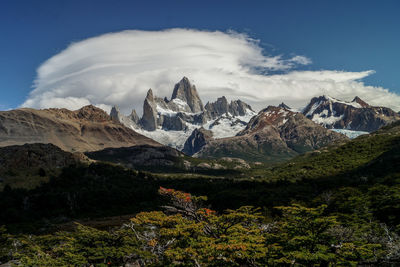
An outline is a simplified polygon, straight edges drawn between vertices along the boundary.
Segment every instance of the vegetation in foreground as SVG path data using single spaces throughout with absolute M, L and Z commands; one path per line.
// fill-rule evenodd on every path
M 358 138 L 340 147 L 326 149 L 304 155 L 289 162 L 271 167 L 262 166 L 243 173 L 245 178 L 223 178 L 209 176 L 176 174 L 164 175 L 136 171 L 104 163 L 100 163 L 64 168 L 61 174 L 51 178 L 49 182 L 31 190 L 6 188 L 0 194 L 0 224 L 5 224 L 1 231 L 1 262 L 14 257 L 27 266 L 106 265 L 120 266 L 127 261 L 150 265 L 239 265 L 256 266 L 261 265 L 336 266 L 367 265 L 394 266 L 399 265 L 400 251 L 400 139 L 399 122 L 372 135 Z M 92 218 L 117 215 L 136 214 L 125 227 L 115 229 L 108 227 L 96 228 L 80 225 L 73 231 L 55 231 L 60 223 L 82 218 Z M 202 204 L 206 199 L 188 195 L 195 212 L 189 217 L 176 202 L 166 210 L 160 211 L 166 196 L 172 200 L 183 193 L 174 190 L 165 192 L 160 197 L 158 190 L 160 186 L 164 188 L 174 188 L 197 195 L 207 195 L 210 210 L 206 210 Z M 204 231 L 204 227 L 214 229 L 217 233 Z M 145 233 L 151 233 L 150 240 Z M 172 240 L 168 247 L 162 247 Z
M 164 211 L 140 212 L 126 224 L 120 228 L 109 231 L 99 230 L 78 224 L 74 232 L 60 232 L 50 235 L 24 235 L 16 237 L 2 233 L 2 243 L 0 260 L 8 260 L 12 258 L 16 264 L 24 266 L 121 266 L 129 263 L 141 266 L 280 266 L 345 266 L 368 265 L 393 266 L 400 263 L 400 238 L 397 233 L 384 224 L 363 213 L 354 215 L 350 221 L 341 214 L 329 211 L 328 205 L 320 205 L 313 208 L 308 208 L 298 204 L 276 208 L 280 215 L 272 217 L 266 216 L 258 209 L 248 206 L 219 213 L 204 206 L 207 197 L 197 197 L 187 193 L 161 187 L 158 192 L 169 200 L 169 205 L 163 207 Z

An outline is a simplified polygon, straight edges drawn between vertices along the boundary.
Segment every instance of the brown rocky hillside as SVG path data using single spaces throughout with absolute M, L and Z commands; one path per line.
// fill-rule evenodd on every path
M 71 111 L 66 109 L 48 109 L 40 110 L 24 108 L 8 111 L 0 111 L 0 147 L 15 145 L 22 145 L 26 143 L 50 143 L 55 145 L 66 151 L 73 152 L 95 151 L 110 147 L 124 147 L 140 145 L 145 145 L 160 146 L 158 142 L 137 133 L 131 129 L 117 122 L 113 121 L 107 113 L 96 107 L 89 105 L 75 111 Z

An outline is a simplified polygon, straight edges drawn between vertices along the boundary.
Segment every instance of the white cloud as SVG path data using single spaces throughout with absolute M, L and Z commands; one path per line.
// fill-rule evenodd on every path
M 224 95 L 231 99 L 242 99 L 252 104 L 255 109 L 260 109 L 270 104 L 276 104 L 283 101 L 296 107 L 305 105 L 311 97 L 326 94 L 345 100 L 351 100 L 356 94 L 371 104 L 388 106 L 400 111 L 400 97 L 384 88 L 363 85 L 361 79 L 373 73 L 372 71 L 355 72 L 335 71 L 292 71 L 296 66 L 310 64 L 311 60 L 303 56 L 287 57 L 266 55 L 257 40 L 253 40 L 246 35 L 233 32 L 215 32 L 184 29 L 173 29 L 161 31 L 126 31 L 107 34 L 73 43 L 63 51 L 44 62 L 38 69 L 33 91 L 22 105 L 35 108 L 62 107 L 76 109 L 89 103 L 94 104 L 108 111 L 112 105 L 118 105 L 124 113 L 129 113 L 133 107 L 141 114 L 143 100 L 148 89 L 152 88 L 158 97 L 171 96 L 173 86 L 184 76 L 189 77 L 195 84 L 204 103 L 208 101 L 214 101 L 218 97 Z M 283 74 L 272 74 L 282 70 Z

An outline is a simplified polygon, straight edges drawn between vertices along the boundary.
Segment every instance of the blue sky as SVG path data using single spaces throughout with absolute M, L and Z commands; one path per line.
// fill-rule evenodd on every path
M 72 1 L 36 1 L 2 0 L 0 4 L 0 32 L 2 37 L 0 44 L 0 86 L 2 94 L 0 101 L 0 110 L 15 108 L 24 102 L 32 88 L 38 66 L 49 58 L 65 49 L 69 44 L 106 33 L 131 29 L 146 30 L 161 30 L 171 28 L 185 28 L 218 31 L 236 30 L 260 41 L 260 45 L 266 52 L 276 55 L 304 55 L 312 60 L 312 64 L 298 67 L 305 70 L 341 70 L 358 72 L 373 69 L 376 73 L 363 79 L 365 84 L 384 87 L 400 95 L 399 65 L 400 55 L 398 50 L 400 46 L 400 1 L 233 1 Z

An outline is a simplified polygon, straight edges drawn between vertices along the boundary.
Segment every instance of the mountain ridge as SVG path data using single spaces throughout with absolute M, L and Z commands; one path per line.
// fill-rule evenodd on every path
M 40 110 L 24 108 L 8 111 L 0 111 L 0 146 L 18 145 L 22 145 L 26 143 L 51 143 L 66 151 L 75 152 L 92 151 L 102 149 L 108 147 L 116 147 L 131 146 L 143 144 L 150 144 L 156 146 L 161 146 L 158 142 L 141 135 L 133 130 L 121 124 L 116 122 L 103 110 L 94 106 L 85 106 L 78 110 L 72 111 L 65 109 L 59 109 L 53 108 Z
M 339 100 L 329 96 L 324 95 L 322 96 L 312 98 L 309 104 L 303 109 L 302 113 L 307 117 L 329 129 L 345 129 L 359 131 L 372 132 L 377 130 L 381 127 L 395 121 L 400 120 L 400 115 L 389 108 L 385 107 L 376 107 L 370 105 L 357 96 L 350 102 Z

